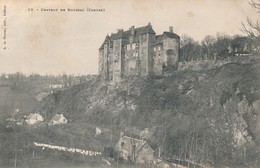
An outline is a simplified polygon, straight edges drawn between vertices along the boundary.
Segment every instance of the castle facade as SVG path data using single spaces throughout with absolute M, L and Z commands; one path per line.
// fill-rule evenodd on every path
M 122 78 L 135 75 L 137 76 L 160 75 L 167 69 L 177 69 L 179 57 L 180 43 L 180 38 L 177 34 L 173 33 L 173 28 L 171 27 L 161 35 L 158 35 L 157 36 L 150 23 L 147 26 L 136 28 L 133 26 L 128 30 L 119 29 L 117 33 L 113 33 L 109 36 L 107 35 L 103 43 L 99 49 L 99 75 L 104 79 L 108 81 L 119 82 Z

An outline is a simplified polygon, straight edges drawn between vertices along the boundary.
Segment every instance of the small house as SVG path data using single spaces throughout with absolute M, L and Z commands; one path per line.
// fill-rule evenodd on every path
M 122 158 L 125 160 L 129 160 L 134 161 L 134 162 L 143 164 L 146 163 L 153 163 L 154 159 L 154 155 L 155 151 L 152 148 L 147 142 L 147 141 L 130 137 L 126 136 L 122 136 L 119 141 L 117 146 L 118 150 L 121 154 Z
M 38 113 L 32 113 L 34 114 L 29 114 L 31 115 L 27 116 L 25 122 L 26 120 L 26 123 L 30 125 L 44 121 L 44 118 Z
M 55 125 L 64 124 L 68 122 L 68 120 L 62 115 L 64 114 L 55 114 L 55 116 L 50 120 L 49 125 Z

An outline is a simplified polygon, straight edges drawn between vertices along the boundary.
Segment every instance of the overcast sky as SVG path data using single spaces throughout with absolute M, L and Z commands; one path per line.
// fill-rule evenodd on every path
M 126 30 L 133 26 L 138 27 L 146 25 L 151 22 L 153 28 L 158 35 L 164 31 L 168 31 L 169 26 L 174 26 L 174 32 L 180 35 L 186 34 L 200 41 L 207 35 L 214 35 L 218 32 L 224 33 L 230 35 L 241 34 L 241 21 L 245 21 L 247 16 L 256 19 L 260 14 L 253 10 L 246 0 L 142 0 L 112 0 L 106 1 L 100 0 L 90 1 L 76 0 L 72 1 L 52 0 L 44 0 L 40 1 L 24 0 L 16 1 L 8 0 L 0 0 L 1 11 L 6 4 L 7 19 L 7 28 L 6 35 L 7 49 L 3 51 L 3 25 L 1 21 L 1 28 L 0 73 L 11 73 L 20 71 L 24 73 L 57 74 L 63 73 L 72 74 L 96 74 L 98 67 L 98 49 L 104 40 L 106 35 L 116 31 L 120 28 Z M 42 12 L 41 8 L 48 9 L 69 9 L 104 8 L 106 12 Z M 28 8 L 34 8 L 33 12 L 28 11 Z M 1 12 L 1 19 L 2 20 L 3 12 Z

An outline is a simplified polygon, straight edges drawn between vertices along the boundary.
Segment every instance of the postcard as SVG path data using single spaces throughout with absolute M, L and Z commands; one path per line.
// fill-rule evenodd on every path
M 260 0 L 254 0 L 184 0 L 109 0 L 0 0 L 0 137 L 0 167 L 52 168 L 71 167 L 129 167 L 165 168 L 190 167 L 208 168 L 213 167 L 259 167 L 260 121 L 260 83 L 259 79 L 260 59 L 260 33 L 259 22 Z

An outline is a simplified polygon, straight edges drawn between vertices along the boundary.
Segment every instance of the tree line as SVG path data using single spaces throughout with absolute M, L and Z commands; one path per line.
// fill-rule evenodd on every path
M 218 32 L 216 36 L 207 35 L 201 42 L 196 41 L 191 37 L 187 35 L 183 35 L 181 38 L 180 59 L 179 57 L 180 62 L 181 61 L 185 61 L 206 60 L 211 60 L 222 59 L 231 58 L 236 56 L 245 55 L 255 54 L 259 53 L 259 47 L 260 46 L 256 45 L 255 40 L 247 36 L 242 36 L 238 35 L 232 36 L 233 37 L 223 34 L 219 33 Z
M 9 86 L 13 88 L 14 88 L 20 84 L 25 83 L 33 83 L 31 82 L 41 83 L 58 84 L 62 84 L 66 87 L 81 83 L 93 77 L 95 77 L 95 75 L 69 75 L 65 73 L 57 75 L 42 75 L 35 73 L 29 74 L 29 75 L 19 72 L 15 72 L 17 73 L 2 73 L 0 76 L 0 86 Z
M 231 37 L 227 35 L 219 33 L 218 32 L 216 36 L 212 36 L 208 35 L 200 42 L 196 41 L 192 38 L 187 35 L 183 35 L 181 38 L 180 56 L 179 59 L 181 61 L 206 60 L 211 60 L 231 58 L 235 56 L 246 55 L 260 55 L 260 25 L 258 20 L 254 20 L 248 17 L 247 17 L 245 22 L 241 22 L 241 31 L 246 35 L 244 36 L 236 35 Z M 259 15 L 260 9 L 260 0 L 251 0 L 247 3 L 253 8 L 251 9 L 256 11 L 256 15 Z

